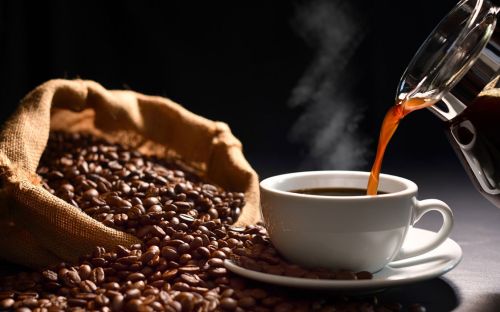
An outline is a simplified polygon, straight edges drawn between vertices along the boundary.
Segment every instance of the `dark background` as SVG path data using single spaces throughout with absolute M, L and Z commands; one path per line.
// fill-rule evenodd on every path
M 298 12 L 315 1 L 99 1 L 16 1 L 0 1 L 0 122 L 8 117 L 25 94 L 39 84 L 51 78 L 81 78 L 95 80 L 107 88 L 129 88 L 143 93 L 166 96 L 184 105 L 187 109 L 211 119 L 225 121 L 243 143 L 246 157 L 261 177 L 303 169 L 346 169 L 335 165 L 331 167 L 307 161 L 308 146 L 306 141 L 292 142 L 289 137 L 292 127 L 304 112 L 305 107 L 291 108 L 289 104 L 292 91 L 316 56 L 316 48 L 300 36 L 295 21 Z M 403 120 L 390 145 L 384 162 L 383 171 L 412 179 L 419 184 L 419 198 L 439 198 L 451 205 L 455 215 L 455 226 L 451 237 L 463 247 L 464 255 L 462 263 L 444 277 L 396 288 L 382 294 L 382 300 L 423 303 L 431 311 L 497 311 L 500 304 L 499 278 L 500 212 L 475 191 L 448 143 L 443 130 L 443 123 L 427 110 L 414 112 Z M 419 46 L 436 24 L 457 2 L 450 0 L 374 1 L 344 0 L 360 12 L 356 16 L 364 26 L 365 35 L 352 55 L 346 70 L 356 74 L 357 83 L 353 92 L 364 111 L 364 117 L 358 125 L 361 137 L 368 139 L 367 158 L 373 159 L 380 124 L 386 111 L 394 102 L 396 86 L 406 66 Z M 439 217 L 430 213 L 417 226 L 437 231 L 441 221 Z M 356 169 L 369 170 L 369 162 Z
M 198 1 L 1 1 L 0 6 L 0 122 L 10 115 L 23 95 L 42 82 L 54 78 L 79 78 L 95 80 L 107 88 L 129 88 L 143 93 L 166 96 L 180 103 L 190 110 L 211 119 L 225 121 L 244 144 L 246 157 L 262 177 L 300 169 L 353 169 L 304 163 L 309 148 L 302 142 L 291 142 L 289 134 L 291 128 L 305 108 L 292 108 L 287 104 L 292 90 L 315 56 L 316 50 L 299 36 L 294 21 L 298 12 L 312 3 L 307 1 Z M 455 5 L 456 1 L 357 1 L 349 1 L 355 7 L 364 26 L 365 35 L 350 61 L 347 69 L 358 74 L 357 96 L 361 98 L 357 105 L 363 105 L 366 112 L 358 130 L 371 144 L 366 158 L 371 160 L 375 151 L 379 127 L 385 112 L 394 102 L 396 86 L 406 66 L 418 47 L 441 18 Z M 413 114 L 404 121 L 389 148 L 383 171 L 400 174 L 401 168 L 458 164 L 444 136 L 440 121 L 426 110 Z M 369 163 L 355 169 L 369 170 Z

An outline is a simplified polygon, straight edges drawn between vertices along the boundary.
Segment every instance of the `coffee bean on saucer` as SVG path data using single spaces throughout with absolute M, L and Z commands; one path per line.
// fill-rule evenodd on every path
M 356 273 L 356 276 L 358 280 L 368 280 L 373 278 L 373 274 L 369 272 L 365 271 L 361 271 Z

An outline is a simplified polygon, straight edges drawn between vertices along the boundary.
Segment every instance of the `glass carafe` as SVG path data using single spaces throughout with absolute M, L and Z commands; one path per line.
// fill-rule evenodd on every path
M 420 98 L 436 104 L 427 107 L 446 123 L 449 140 L 477 188 L 481 193 L 498 207 L 500 207 L 500 92 L 494 89 L 498 84 L 500 69 L 500 30 L 496 29 L 497 16 L 499 9 L 494 1 L 464 0 L 459 2 L 437 26 L 418 50 L 402 77 L 398 87 L 396 101 L 401 103 L 412 98 Z M 477 97 L 479 93 L 486 96 Z

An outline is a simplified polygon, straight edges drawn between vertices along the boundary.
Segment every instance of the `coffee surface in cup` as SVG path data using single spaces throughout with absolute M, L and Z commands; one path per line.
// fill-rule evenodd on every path
M 290 192 L 302 194 L 314 195 L 325 196 L 362 196 L 366 195 L 366 189 L 360 188 L 356 188 L 334 187 L 327 187 L 323 188 L 307 188 L 303 189 L 291 190 Z M 386 194 L 386 192 L 377 191 L 377 195 Z

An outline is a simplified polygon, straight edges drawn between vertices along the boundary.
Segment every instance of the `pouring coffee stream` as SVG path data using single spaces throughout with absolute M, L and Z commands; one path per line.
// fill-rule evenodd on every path
M 443 121 L 449 140 L 477 189 L 496 206 L 500 207 L 500 90 L 494 88 L 500 87 L 500 29 L 496 28 L 497 16 L 500 10 L 500 1 L 478 0 L 461 0 L 435 28 L 417 52 L 408 66 L 399 83 L 395 106 L 390 108 L 384 119 L 377 152 L 368 186 L 367 194 L 375 194 L 384 151 L 400 120 L 411 111 L 426 107 Z
M 409 98 L 401 101 L 390 108 L 384 118 L 380 132 L 378 145 L 375 159 L 371 171 L 368 182 L 367 191 L 367 195 L 376 195 L 378 191 L 379 175 L 381 170 L 382 162 L 386 148 L 390 140 L 397 128 L 401 119 L 411 112 L 420 109 L 433 105 L 435 101 L 418 98 Z

